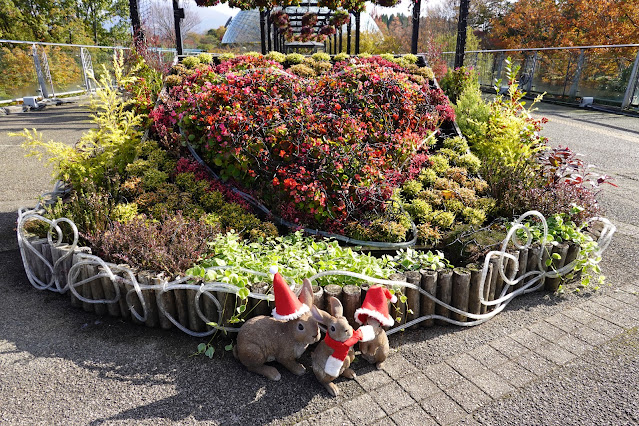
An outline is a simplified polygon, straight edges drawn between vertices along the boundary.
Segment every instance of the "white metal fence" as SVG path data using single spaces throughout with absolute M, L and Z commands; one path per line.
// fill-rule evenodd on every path
M 532 94 L 547 92 L 546 97 L 573 103 L 579 102 L 591 97 L 594 103 L 616 106 L 625 109 L 639 109 L 639 44 L 628 44 L 624 45 L 607 45 L 568 47 L 466 51 L 464 65 L 473 67 L 478 71 L 480 84 L 484 88 L 492 88 L 500 78 L 506 84 L 505 59 L 510 57 L 515 65 L 520 65 L 518 79 L 524 90 Z M 444 52 L 444 57 L 451 68 L 453 66 L 455 52 Z

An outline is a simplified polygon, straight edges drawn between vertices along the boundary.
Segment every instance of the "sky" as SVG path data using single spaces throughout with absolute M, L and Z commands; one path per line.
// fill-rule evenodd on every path
M 196 27 L 196 31 L 202 33 L 206 32 L 209 28 L 216 28 L 225 25 L 229 17 L 233 16 L 241 10 L 233 9 L 224 4 L 211 7 L 203 7 L 198 9 L 198 13 L 202 22 Z M 409 9 L 412 0 L 402 0 L 399 4 L 391 8 L 383 7 L 367 3 L 367 10 L 370 14 L 374 8 L 378 14 L 395 14 L 402 13 L 407 16 L 411 13 Z M 197 7 L 194 0 L 188 0 L 180 3 L 189 3 L 193 7 Z M 424 0 L 422 4 L 422 10 L 424 7 Z M 435 3 L 432 0 L 428 4 Z

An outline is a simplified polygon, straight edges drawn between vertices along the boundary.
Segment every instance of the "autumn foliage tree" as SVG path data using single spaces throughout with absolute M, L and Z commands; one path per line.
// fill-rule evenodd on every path
M 510 10 L 502 16 L 494 18 L 491 22 L 490 38 L 494 47 L 504 48 L 603 45 L 634 43 L 639 39 L 639 10 L 636 0 L 520 0 L 511 6 Z

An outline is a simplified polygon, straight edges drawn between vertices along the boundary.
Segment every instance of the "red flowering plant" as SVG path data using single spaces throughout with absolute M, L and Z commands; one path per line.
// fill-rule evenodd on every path
M 234 180 L 282 217 L 299 225 L 314 226 L 333 231 L 343 232 L 345 224 L 376 212 L 384 212 L 395 188 L 428 165 L 424 140 L 446 120 L 453 119 L 454 115 L 442 91 L 413 82 L 407 73 L 380 60 L 359 60 L 351 64 L 341 63 L 332 70 L 316 78 L 304 78 L 283 71 L 280 66 L 259 58 L 240 57 L 217 66 L 215 74 L 188 76 L 182 85 L 171 90 L 175 111 L 163 113 L 175 114 L 183 136 L 199 151 L 206 162 L 226 180 Z M 262 67 L 242 67 L 242 60 L 249 64 L 262 63 Z
M 318 21 L 318 15 L 312 12 L 308 12 L 303 15 L 301 20 L 303 28 L 304 27 L 313 27 Z
M 319 29 L 319 33 L 320 35 L 329 36 L 336 34 L 336 28 L 332 25 L 324 25 Z
M 290 18 L 288 14 L 283 10 L 278 10 L 272 12 L 270 16 L 271 21 L 278 29 L 283 30 L 287 29 L 290 25 Z
M 329 23 L 335 27 L 338 28 L 342 27 L 342 26 L 347 24 L 350 20 L 350 15 L 348 11 L 344 10 L 336 10 L 331 16 L 329 19 Z

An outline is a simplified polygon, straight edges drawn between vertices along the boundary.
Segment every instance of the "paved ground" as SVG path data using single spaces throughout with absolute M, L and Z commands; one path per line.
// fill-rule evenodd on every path
M 358 379 L 338 381 L 343 395 L 332 399 L 309 373 L 299 379 L 284 370 L 281 382 L 274 383 L 243 370 L 227 352 L 212 360 L 191 355 L 200 341 L 180 334 L 136 326 L 113 318 L 103 318 L 72 308 L 65 297 L 33 289 L 26 280 L 12 232 L 16 209 L 49 188 L 47 172 L 35 163 L 23 159 L 16 140 L 5 137 L 6 128 L 41 127 L 53 128 L 51 135 L 72 142 L 86 126 L 84 109 L 65 106 L 54 110 L 66 112 L 60 120 L 49 110 L 0 118 L 3 187 L 0 191 L 1 222 L 0 271 L 0 422 L 7 424 L 390 424 L 414 425 L 443 424 L 639 424 L 637 375 L 639 371 L 639 300 L 637 206 L 639 119 L 545 105 L 540 112 L 552 119 L 545 131 L 552 138 L 574 148 L 615 178 L 620 186 L 602 194 L 602 203 L 619 230 L 602 264 L 610 284 L 595 292 L 569 293 L 560 297 L 537 292 L 517 299 L 499 316 L 480 326 L 466 330 L 448 325 L 409 331 L 391 337 L 392 353 L 384 370 L 374 370 L 363 361 L 357 365 Z

